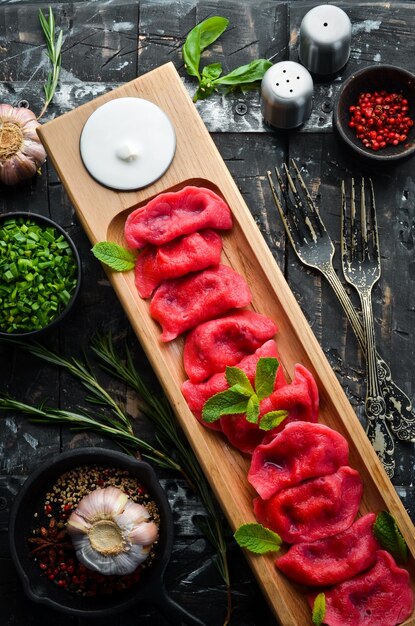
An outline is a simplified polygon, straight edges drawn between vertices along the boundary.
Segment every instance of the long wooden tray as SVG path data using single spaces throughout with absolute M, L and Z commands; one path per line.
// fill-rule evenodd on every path
M 234 217 L 234 227 L 224 238 L 223 260 L 245 277 L 253 293 L 253 308 L 275 320 L 280 328 L 277 338 L 282 363 L 288 375 L 292 377 L 295 363 L 302 363 L 314 373 L 320 393 L 320 421 L 337 430 L 348 439 L 350 447 L 350 465 L 360 472 L 365 486 L 360 513 L 388 509 L 395 517 L 412 553 L 409 568 L 414 582 L 415 533 L 413 525 L 393 487 L 383 470 L 355 414 L 241 196 L 233 180 L 173 66 L 169 63 L 42 126 L 39 134 L 75 208 L 79 219 L 92 243 L 107 240 L 124 244 L 123 229 L 126 217 L 135 208 L 163 191 L 179 189 L 189 184 L 206 186 L 221 194 L 230 206 Z M 79 140 L 84 123 L 95 109 L 109 100 L 125 96 L 145 98 L 159 105 L 169 115 L 177 134 L 177 150 L 172 164 L 162 178 L 147 188 L 132 192 L 118 192 L 107 189 L 92 179 L 83 166 L 79 151 Z M 244 523 L 253 521 L 252 500 L 255 494 L 246 479 L 249 459 L 229 446 L 222 436 L 201 426 L 190 412 L 180 390 L 185 377 L 182 361 L 183 339 L 166 344 L 159 342 L 160 328 L 150 317 L 148 301 L 141 300 L 135 288 L 133 272 L 120 274 L 108 271 L 109 278 L 154 369 L 233 529 Z M 283 626 L 297 626 L 311 624 L 310 610 L 302 593 L 275 569 L 273 555 L 261 556 L 246 554 L 249 562 L 275 615 Z M 405 624 L 415 625 L 415 612 Z

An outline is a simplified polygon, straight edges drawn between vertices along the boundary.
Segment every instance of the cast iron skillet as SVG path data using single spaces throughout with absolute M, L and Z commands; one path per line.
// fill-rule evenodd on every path
M 162 578 L 170 558 L 173 542 L 173 519 L 168 501 L 151 466 L 122 453 L 98 448 L 85 448 L 63 453 L 44 464 L 29 476 L 15 500 L 11 511 L 9 533 L 11 555 L 28 596 L 33 600 L 69 614 L 85 617 L 103 616 L 123 611 L 142 601 L 156 605 L 167 619 L 175 626 L 179 626 L 184 623 L 194 626 L 207 626 L 190 614 L 167 595 Z M 31 533 L 33 526 L 33 515 L 46 491 L 61 474 L 80 465 L 92 465 L 103 464 L 129 471 L 133 475 L 146 487 L 156 503 L 160 514 L 159 538 L 156 557 L 137 586 L 111 597 L 79 597 L 62 589 L 43 576 L 31 557 L 26 539 Z

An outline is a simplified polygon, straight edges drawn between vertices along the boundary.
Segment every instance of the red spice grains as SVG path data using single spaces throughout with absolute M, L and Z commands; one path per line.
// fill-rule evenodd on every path
M 376 151 L 390 145 L 396 146 L 406 141 L 408 133 L 414 123 L 409 114 L 408 100 L 400 93 L 389 93 L 384 91 L 369 93 L 364 92 L 359 95 L 357 104 L 349 107 L 350 116 L 349 127 L 354 128 L 357 136 L 366 148 Z
M 153 545 L 147 560 L 131 574 L 122 576 L 116 575 L 104 575 L 90 570 L 78 561 L 66 527 L 67 520 L 81 499 L 96 488 L 113 486 L 117 487 L 127 494 L 131 500 L 145 506 L 154 521 L 159 525 L 160 519 L 156 504 L 137 479 L 126 471 L 111 467 L 94 465 L 95 466 L 81 466 L 67 472 L 58 478 L 45 495 L 34 514 L 34 526 L 31 536 L 27 539 L 30 551 L 41 573 L 58 586 L 77 595 L 91 597 L 99 595 L 109 595 L 130 588 L 139 583 L 144 570 L 150 566 L 155 556 L 157 545 L 157 540 Z

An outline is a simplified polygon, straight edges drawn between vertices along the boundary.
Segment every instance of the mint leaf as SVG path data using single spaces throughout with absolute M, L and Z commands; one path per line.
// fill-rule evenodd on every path
M 130 251 L 113 242 L 99 242 L 92 247 L 92 252 L 96 258 L 117 272 L 122 272 L 130 270 L 135 267 L 136 258 L 134 254 Z
M 248 523 L 240 526 L 233 535 L 239 546 L 257 554 L 263 554 L 269 552 L 278 552 L 282 543 L 280 536 L 274 532 L 257 523 Z
M 313 624 L 316 626 L 321 626 L 323 623 L 326 611 L 326 601 L 324 593 L 319 593 L 316 597 L 313 604 L 312 617 Z
M 263 357 L 258 360 L 256 368 L 255 383 L 255 390 L 260 401 L 267 397 L 273 392 L 274 388 L 276 374 L 279 364 L 278 359 L 270 357 Z
M 231 388 L 234 392 L 241 394 L 240 395 L 245 397 L 249 399 L 252 395 L 255 395 L 253 388 L 249 389 L 245 387 L 238 384 L 234 384 Z
M 277 410 L 275 411 L 271 411 L 263 415 L 260 422 L 259 427 L 261 430 L 268 431 L 279 426 L 286 417 L 288 416 L 289 412 L 285 410 Z
M 237 367 L 233 367 L 227 366 L 225 374 L 226 379 L 230 387 L 237 385 L 245 389 L 247 395 L 253 395 L 255 392 L 247 376 L 243 370 Z
M 202 416 L 203 420 L 209 423 L 213 422 L 219 419 L 223 415 L 246 413 L 249 398 L 231 389 L 227 389 L 214 395 L 205 402 L 202 411 Z
M 393 516 L 388 511 L 380 511 L 377 516 L 373 528 L 375 536 L 383 548 L 388 551 L 399 561 L 407 562 L 408 557 L 408 550 L 406 542 L 401 533 Z
M 259 400 L 256 394 L 253 394 L 248 401 L 246 415 L 246 421 L 257 424 L 259 417 L 260 413 Z

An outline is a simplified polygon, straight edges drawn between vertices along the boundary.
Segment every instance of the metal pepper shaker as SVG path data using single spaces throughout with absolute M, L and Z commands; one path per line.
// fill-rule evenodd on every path
M 275 128 L 284 129 L 290 129 L 298 127 L 310 116 L 312 104 L 313 82 L 311 75 L 305 67 L 293 61 L 282 61 L 269 68 L 262 79 L 261 88 L 261 109 L 264 121 Z
M 302 64 L 312 73 L 318 75 L 329 75 L 338 72 L 347 63 L 350 53 L 351 35 L 352 31 L 350 19 L 342 9 L 333 5 L 319 5 L 310 10 L 304 17 L 301 23 L 299 38 L 299 58 Z

